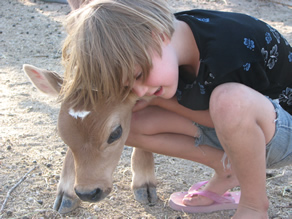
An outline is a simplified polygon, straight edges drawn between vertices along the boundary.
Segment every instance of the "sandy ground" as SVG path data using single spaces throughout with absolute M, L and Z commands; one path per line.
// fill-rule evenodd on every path
M 159 155 L 155 155 L 155 166 L 158 182 L 158 190 L 159 202 L 154 206 L 142 205 L 135 201 L 130 188 L 131 177 L 130 164 L 130 156 L 132 148 L 126 146 L 114 176 L 114 190 L 104 201 L 94 204 L 82 203 L 81 207 L 68 214 L 62 216 L 52 209 L 63 160 L 67 147 L 59 138 L 56 129 L 57 116 L 59 107 L 55 100 L 39 93 L 31 84 L 22 71 L 22 65 L 26 63 L 56 71 L 62 73 L 62 67 L 60 63 L 61 43 L 66 35 L 61 22 L 70 11 L 69 6 L 52 3 L 47 3 L 37 0 L 0 0 L 0 7 L 0 147 L 0 206 L 5 208 L 0 214 L 0 218 L 57 218 L 66 217 L 89 218 L 228 218 L 233 215 L 234 211 L 221 211 L 210 214 L 188 214 L 174 211 L 167 206 L 168 199 L 171 193 L 185 190 L 195 182 L 209 179 L 213 174 L 211 170 L 199 164 L 179 159 Z M 200 8 L 239 12 L 243 12 L 264 20 L 277 29 L 292 43 L 292 0 L 278 0 L 274 2 L 268 0 L 168 0 L 175 11 L 193 8 Z M 270 201 L 269 218 L 292 218 L 292 165 L 278 170 L 268 171 L 267 190 Z M 6 199 L 7 194 L 27 172 L 35 167 L 28 175 Z M 3 205 L 4 199 L 8 202 Z

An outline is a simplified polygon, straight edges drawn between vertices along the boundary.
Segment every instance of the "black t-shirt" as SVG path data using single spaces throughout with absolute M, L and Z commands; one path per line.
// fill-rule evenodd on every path
M 214 88 L 219 85 L 228 82 L 237 82 L 248 86 L 273 99 L 278 99 L 283 108 L 291 114 L 292 112 L 292 49 L 288 42 L 279 32 L 269 25 L 257 19 L 247 15 L 236 13 L 214 11 L 202 10 L 194 10 L 175 13 L 176 19 L 186 22 L 190 27 L 197 43 L 200 54 L 200 66 L 197 78 L 193 81 L 187 80 L 180 76 L 178 88 L 176 95 L 179 103 L 188 108 L 195 110 L 205 110 L 209 108 L 209 102 L 210 96 Z

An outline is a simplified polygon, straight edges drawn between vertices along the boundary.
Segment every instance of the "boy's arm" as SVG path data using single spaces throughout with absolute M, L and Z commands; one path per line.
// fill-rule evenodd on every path
M 209 113 L 209 110 L 192 110 L 183 106 L 178 103 L 176 97 L 174 97 L 170 99 L 165 99 L 157 97 L 150 100 L 151 101 L 142 100 L 138 101 L 133 110 L 133 112 L 138 111 L 148 106 L 157 106 L 173 112 L 178 114 L 195 122 L 208 127 L 214 127 L 214 126 Z

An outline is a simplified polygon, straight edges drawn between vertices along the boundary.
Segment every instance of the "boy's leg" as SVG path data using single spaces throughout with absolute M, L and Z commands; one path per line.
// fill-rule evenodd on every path
M 220 195 L 224 194 L 229 189 L 239 185 L 236 177 L 231 170 L 225 170 L 221 161 L 224 153 L 223 151 L 209 146 L 203 146 L 195 147 L 195 136 L 197 136 L 197 127 L 193 125 L 193 122 L 177 114 L 158 107 L 148 107 L 133 114 L 131 129 L 126 145 L 138 147 L 144 150 L 166 155 L 191 160 L 209 166 L 215 170 L 215 175 L 209 182 L 204 189 L 214 192 Z M 213 201 L 205 197 L 197 197 L 192 200 L 197 202 L 192 205 L 210 205 Z
M 212 94 L 210 102 L 210 114 L 220 141 L 231 162 L 232 168 L 236 175 L 239 181 L 241 189 L 241 197 L 239 206 L 234 218 L 268 218 L 267 212 L 268 208 L 268 200 L 266 192 L 266 145 L 272 138 L 275 132 L 275 123 L 276 115 L 274 107 L 270 101 L 263 95 L 243 85 L 235 83 L 228 83 L 217 87 Z

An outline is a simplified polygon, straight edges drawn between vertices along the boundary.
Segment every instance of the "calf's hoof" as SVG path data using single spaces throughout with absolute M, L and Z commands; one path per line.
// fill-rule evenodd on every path
M 70 197 L 64 194 L 60 194 L 56 197 L 53 208 L 54 210 L 59 212 L 60 214 L 64 214 L 72 211 L 78 207 L 81 201 L 77 197 Z
M 155 186 L 151 186 L 147 185 L 142 187 L 133 189 L 134 195 L 136 200 L 142 204 L 154 205 L 156 204 L 158 199 L 157 195 L 156 188 Z

